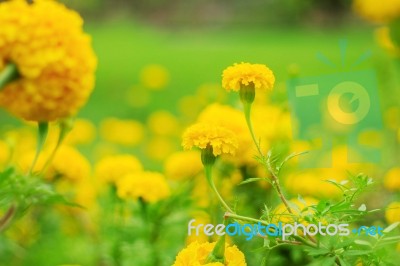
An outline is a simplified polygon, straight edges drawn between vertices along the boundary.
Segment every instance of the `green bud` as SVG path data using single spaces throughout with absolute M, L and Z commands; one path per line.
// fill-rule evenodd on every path
M 250 104 L 254 102 L 255 96 L 255 87 L 253 83 L 249 83 L 248 85 L 242 85 L 239 92 L 240 98 L 243 103 L 245 103 Z
M 206 166 L 211 165 L 211 166 L 215 163 L 216 157 L 213 153 L 213 149 L 212 146 L 208 145 L 207 146 L 204 150 L 203 148 L 201 154 L 201 159 L 204 166 Z

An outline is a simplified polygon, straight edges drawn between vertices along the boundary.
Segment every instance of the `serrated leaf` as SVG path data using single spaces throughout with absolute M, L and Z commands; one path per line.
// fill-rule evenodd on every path
M 400 223 L 400 222 L 396 222 L 392 224 L 383 230 L 383 233 L 388 233 L 395 229 Z
M 372 250 L 349 250 L 343 253 L 347 256 L 357 256 L 366 255 L 374 252 L 374 250 L 370 249 Z

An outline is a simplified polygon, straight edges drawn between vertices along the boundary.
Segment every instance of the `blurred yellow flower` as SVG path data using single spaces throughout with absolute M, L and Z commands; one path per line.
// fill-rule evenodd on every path
M 155 134 L 155 135 L 168 136 L 173 136 L 177 134 L 179 130 L 179 124 L 178 120 L 174 115 L 167 111 L 156 111 L 151 113 L 147 121 L 147 125 L 151 132 Z
M 189 178 L 192 178 L 203 171 L 203 166 L 200 157 L 200 153 L 196 151 L 185 151 L 181 152 L 176 152 L 167 157 L 164 164 L 165 173 L 167 177 L 172 180 L 180 181 L 185 180 Z
M 59 149 L 56 154 L 51 164 L 50 168 L 48 172 L 53 173 L 51 178 L 61 178 L 76 182 L 91 177 L 91 167 L 90 163 L 79 151 L 72 147 L 63 145 Z
M 386 221 L 389 223 L 387 224 L 392 224 L 396 222 L 400 222 L 400 202 L 392 202 L 387 206 L 385 215 Z
M 73 127 L 66 137 L 65 142 L 71 145 L 86 144 L 90 144 L 95 139 L 96 135 L 96 129 L 92 122 L 90 120 L 84 119 L 76 119 L 73 124 Z
M 104 182 L 110 183 L 114 183 L 127 174 L 131 174 L 142 171 L 143 169 L 141 162 L 135 157 L 131 155 L 119 155 L 109 156 L 102 159 L 96 163 L 95 168 L 95 176 Z
M 5 142 L 1 140 L 0 141 L 0 167 L 4 166 L 10 159 L 11 153 L 9 145 Z M 0 169 L 1 171 L 1 167 Z
M 236 137 L 234 133 L 230 130 L 226 128 L 216 125 L 203 123 L 199 123 L 191 126 L 184 132 L 183 137 L 182 145 L 184 149 L 188 150 L 194 147 L 197 147 L 204 150 L 207 146 L 211 146 L 213 151 L 214 157 L 223 154 L 229 154 L 234 155 L 238 146 L 238 142 Z
M 226 245 L 225 250 L 225 264 L 219 263 L 207 263 L 205 262 L 208 256 L 212 251 L 216 243 L 217 242 L 209 243 L 210 242 L 203 243 L 193 242 L 185 248 L 179 252 L 173 265 L 174 266 L 221 266 L 246 266 L 245 258 L 243 253 L 235 246 L 230 246 Z
M 165 178 L 162 174 L 154 172 L 137 172 L 126 175 L 120 179 L 116 181 L 117 193 L 118 197 L 126 200 L 129 199 L 135 199 L 135 200 L 140 198 L 149 203 L 153 203 L 166 198 L 170 195 L 170 189 L 167 183 Z
M 100 125 L 100 133 L 102 138 L 107 141 L 121 145 L 126 146 L 134 146 L 140 143 L 144 137 L 144 126 L 140 122 L 133 120 L 125 120 L 114 118 L 107 118 L 102 121 Z
M 20 77 L 3 88 L 0 93 L 0 105 L 15 115 L 24 119 L 34 121 L 50 121 L 76 114 L 79 108 L 84 105 L 94 86 L 94 72 L 97 64 L 95 55 L 92 49 L 90 37 L 82 32 L 83 21 L 77 13 L 68 9 L 63 5 L 55 1 L 35 0 L 32 5 L 25 1 L 8 1 L 0 4 L 0 72 L 10 62 L 16 64 Z
M 262 64 L 239 63 L 241 64 L 235 64 L 227 68 L 223 71 L 222 80 L 222 87 L 228 90 L 238 91 L 242 85 L 246 86 L 252 83 L 255 89 L 267 90 L 271 90 L 273 88 L 275 81 L 275 77 L 272 71 L 266 66 Z
M 387 172 L 384 179 L 384 184 L 385 188 L 391 191 L 400 191 L 400 167 L 394 167 Z
M 168 70 L 164 67 L 164 66 L 156 64 L 152 64 L 143 68 L 140 74 L 140 79 L 142 84 L 147 88 L 153 90 L 159 90 L 164 88 L 168 84 L 170 77 Z
M 400 48 L 396 45 L 393 42 L 390 35 L 390 29 L 387 27 L 381 27 L 375 30 L 375 37 L 379 45 L 387 52 L 391 55 L 396 57 L 400 56 Z M 390 109 L 386 111 L 390 113 Z
M 169 155 L 176 150 L 176 148 L 177 144 L 172 140 L 166 137 L 161 137 L 157 136 L 159 137 L 154 137 L 149 140 L 146 144 L 146 148 L 145 150 L 148 157 L 154 160 L 159 160 L 157 161 L 165 160 L 167 157 Z
M 373 0 L 353 0 L 353 8 L 359 15 L 368 20 L 374 22 L 382 23 L 383 22 L 388 22 L 399 17 L 400 15 L 400 0 L 379 0 L 381 1 Z

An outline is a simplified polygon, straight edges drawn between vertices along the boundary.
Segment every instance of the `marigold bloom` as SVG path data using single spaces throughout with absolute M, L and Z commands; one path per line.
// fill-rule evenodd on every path
M 384 184 L 385 188 L 391 191 L 400 191 L 400 168 L 398 167 L 394 167 L 387 172 L 384 179 Z
M 119 179 L 123 177 L 128 174 L 132 174 L 133 173 L 142 171 L 143 168 L 141 162 L 135 157 L 131 155 L 116 155 L 112 156 L 109 156 L 102 159 L 95 165 L 95 174 L 99 179 L 108 183 L 115 183 Z
M 397 222 L 400 222 L 400 202 L 393 202 L 388 205 L 385 213 L 385 217 L 389 225 L 390 224 Z
M 170 155 L 166 160 L 164 166 L 166 176 L 170 179 L 179 181 L 187 179 L 192 178 L 203 171 L 203 165 L 202 165 L 199 152 L 195 151 L 182 151 L 180 152 L 176 152 Z
M 241 63 L 239 64 L 235 64 L 227 68 L 223 71 L 222 80 L 222 86 L 227 90 L 239 91 L 242 85 L 248 86 L 252 83 L 255 89 L 267 90 L 271 90 L 273 88 L 275 81 L 275 77 L 273 73 L 267 66 L 260 64 Z
M 238 142 L 236 137 L 234 133 L 230 130 L 226 128 L 216 125 L 203 123 L 199 123 L 191 126 L 184 132 L 183 137 L 182 145 L 184 149 L 188 150 L 194 147 L 197 147 L 201 149 L 206 149 L 208 146 L 212 147 L 213 155 L 216 156 L 223 154 L 229 154 L 234 155 L 238 146 Z
M 141 198 L 146 202 L 153 203 L 166 198 L 170 195 L 170 189 L 163 175 L 159 173 L 153 172 L 137 172 L 135 173 L 129 174 L 120 179 L 116 182 L 117 192 L 118 197 L 125 199 L 136 199 Z
M 388 22 L 400 16 L 400 0 L 379 0 L 381 1 L 373 0 L 353 0 L 353 7 L 354 11 L 364 18 L 370 21 L 379 23 L 384 22 Z
M 84 105 L 94 86 L 94 72 L 97 64 L 95 55 L 92 49 L 90 37 L 82 32 L 83 21 L 77 13 L 54 1 L 44 0 L 37 0 L 32 4 L 28 4 L 27 1 L 15 0 L 5 2 L 0 4 L 0 69 L 1 72 L 9 62 L 14 63 L 17 67 L 20 77 L 7 85 L 0 92 L 0 104 L 11 113 L 26 120 L 37 121 L 51 121 L 76 114 L 79 108 Z
M 144 126 L 139 121 L 133 120 L 126 120 L 114 118 L 107 118 L 102 121 L 100 125 L 100 135 L 104 140 L 124 146 L 129 146 L 127 147 L 138 145 L 142 140 L 144 136 Z
M 208 256 L 212 251 L 216 243 L 217 242 L 211 243 L 208 242 L 204 243 L 193 242 L 184 249 L 179 252 L 173 265 L 174 266 L 224 266 L 224 264 L 220 263 L 207 263 L 205 262 Z M 225 266 L 242 266 L 246 266 L 245 258 L 243 253 L 235 246 L 231 246 L 225 245 Z

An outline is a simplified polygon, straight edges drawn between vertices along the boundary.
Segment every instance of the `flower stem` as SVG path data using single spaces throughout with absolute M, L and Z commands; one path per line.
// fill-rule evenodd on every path
M 60 129 L 58 138 L 57 143 L 55 147 L 44 165 L 40 173 L 40 174 L 44 174 L 45 173 L 52 162 L 57 152 L 64 140 L 68 133 L 71 131 L 72 127 L 71 123 L 68 122 L 70 121 L 62 121 L 60 125 Z
M 287 200 L 282 192 L 282 190 L 280 186 L 279 179 L 276 175 L 272 168 L 270 164 L 265 158 L 261 149 L 259 141 L 256 139 L 252 125 L 251 118 L 251 103 L 243 102 L 245 118 L 248 127 L 254 143 L 255 143 L 257 150 L 262 161 L 265 165 L 272 178 L 272 184 L 278 195 L 281 200 L 286 207 L 289 213 L 293 214 L 293 213 L 289 205 Z
M 6 65 L 0 74 L 0 91 L 8 84 L 16 79 L 19 75 L 17 67 L 14 63 L 10 63 Z
M 208 165 L 204 165 L 204 166 L 206 177 L 210 186 L 217 196 L 220 202 L 226 210 L 232 213 L 234 213 L 233 211 L 224 200 L 220 194 L 219 193 L 216 187 L 212 178 L 212 165 L 210 164 L 206 164 Z
M 48 123 L 46 122 L 39 122 L 38 125 L 38 140 L 36 152 L 28 174 L 32 174 L 33 171 L 37 162 L 41 151 L 42 151 L 45 141 L 47 137 L 48 131 Z
M 226 212 L 224 216 L 224 217 L 228 217 L 237 220 L 246 221 L 254 223 L 259 223 L 264 225 L 266 226 L 270 225 L 268 223 L 262 220 L 257 219 L 249 217 L 243 216 L 228 212 Z

